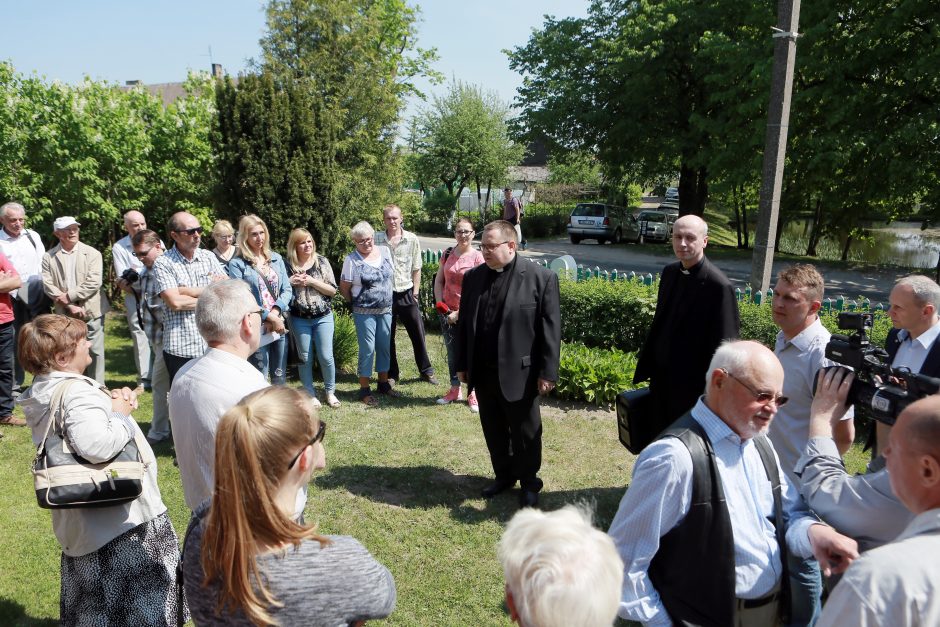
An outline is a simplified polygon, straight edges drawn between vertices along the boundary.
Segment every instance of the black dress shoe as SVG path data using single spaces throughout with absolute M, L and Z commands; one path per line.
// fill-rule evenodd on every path
M 538 493 L 527 489 L 522 489 L 519 495 L 519 502 L 520 508 L 530 507 L 534 508 L 538 506 Z
M 497 481 L 483 488 L 481 494 L 485 499 L 489 499 L 511 488 L 515 485 L 515 480 L 497 480 Z

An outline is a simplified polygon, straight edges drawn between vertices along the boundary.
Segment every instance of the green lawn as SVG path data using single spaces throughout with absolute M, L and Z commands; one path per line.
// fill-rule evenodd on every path
M 438 387 L 419 382 L 406 336 L 402 332 L 398 344 L 402 358 L 401 398 L 383 403 L 379 409 L 366 409 L 354 401 L 357 383 L 352 375 L 339 376 L 338 395 L 344 406 L 321 411 L 330 428 L 326 440 L 327 467 L 314 477 L 305 517 L 325 532 L 355 536 L 395 575 L 399 605 L 386 623 L 397 625 L 509 625 L 503 606 L 503 578 L 494 552 L 502 527 L 517 509 L 516 490 L 486 502 L 478 494 L 489 478 L 491 470 L 478 419 L 465 405 L 436 406 L 433 401 L 446 391 L 446 382 Z M 36 506 L 29 467 L 34 452 L 27 428 L 4 428 L 0 446 L 0 474 L 6 478 L 0 501 L 0 625 L 56 625 L 58 615 L 59 549 L 52 532 L 49 513 Z M 564 403 L 553 399 L 543 405 L 544 433 L 542 507 L 552 510 L 575 500 L 595 504 L 599 527 L 607 529 L 627 482 L 634 458 L 617 441 L 614 413 L 579 404 Z M 108 386 L 134 385 L 131 345 L 122 315 L 109 318 L 106 353 Z M 188 515 L 169 445 L 157 446 L 160 487 L 178 533 L 184 533 Z M 446 355 L 439 335 L 428 336 L 429 351 L 442 381 L 446 381 Z M 135 416 L 146 432 L 152 409 L 148 393 Z

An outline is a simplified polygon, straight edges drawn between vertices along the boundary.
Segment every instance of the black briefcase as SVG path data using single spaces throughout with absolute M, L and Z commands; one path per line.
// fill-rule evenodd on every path
M 617 396 L 616 403 L 619 440 L 631 453 L 638 454 L 659 435 L 655 425 L 649 387 L 636 389 L 622 392 Z

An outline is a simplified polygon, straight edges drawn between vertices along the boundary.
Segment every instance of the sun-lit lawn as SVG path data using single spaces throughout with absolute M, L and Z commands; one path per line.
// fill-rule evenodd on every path
M 385 402 L 379 409 L 366 409 L 354 401 L 357 384 L 351 375 L 339 376 L 338 395 L 344 405 L 337 410 L 324 409 L 322 415 L 329 424 L 326 469 L 314 477 L 305 519 L 317 522 L 323 532 L 356 536 L 395 575 L 399 605 L 386 623 L 398 625 L 509 625 L 503 606 L 503 580 L 494 551 L 503 525 L 517 509 L 516 490 L 487 502 L 478 495 L 492 472 L 477 417 L 464 405 L 437 406 L 433 401 L 446 391 L 446 383 L 438 387 L 419 382 L 406 335 L 402 334 L 398 344 L 402 361 L 401 399 Z M 59 549 L 52 532 L 49 513 L 36 506 L 29 467 L 34 452 L 27 428 L 3 428 L 5 436 L 0 442 L 0 472 L 4 478 L 0 507 L 0 625 L 55 625 L 58 617 Z M 575 500 L 595 503 L 599 525 L 606 530 L 629 478 L 633 458 L 617 441 L 614 413 L 552 400 L 544 404 L 543 507 L 552 510 Z M 122 315 L 109 319 L 106 354 L 109 386 L 135 385 L 129 338 Z M 160 488 L 178 534 L 184 533 L 188 516 L 169 444 L 157 446 Z M 446 382 L 446 357 L 440 336 L 430 335 L 427 342 L 440 378 Z M 151 413 L 151 397 L 145 394 L 135 416 L 146 432 Z

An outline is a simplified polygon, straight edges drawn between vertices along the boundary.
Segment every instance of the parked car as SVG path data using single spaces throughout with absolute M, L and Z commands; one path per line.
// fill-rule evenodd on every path
M 668 217 L 666 213 L 658 210 L 644 210 L 639 213 L 637 217 L 640 229 L 640 236 L 642 241 L 665 241 L 669 238 L 670 232 L 670 225 L 668 221 Z
M 665 200 L 659 205 L 657 209 L 664 212 L 669 213 L 674 213 L 678 216 L 679 210 L 679 205 L 678 200 Z
M 667 187 L 665 194 L 665 200 L 673 200 L 678 201 L 679 197 L 679 191 L 677 187 Z
M 578 203 L 571 213 L 567 230 L 572 244 L 578 244 L 584 239 L 595 239 L 600 245 L 609 242 L 617 243 L 623 240 L 638 242 L 640 237 L 640 229 L 636 218 L 622 207 L 603 203 Z

